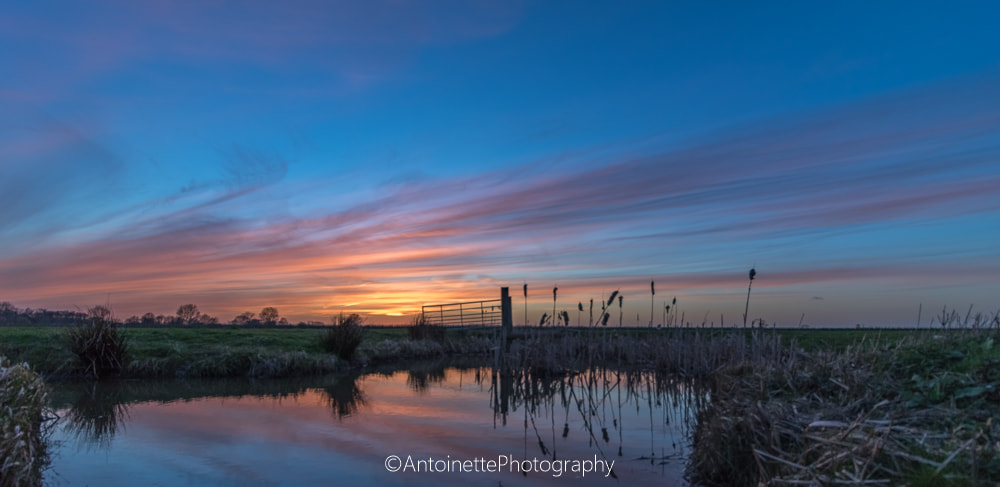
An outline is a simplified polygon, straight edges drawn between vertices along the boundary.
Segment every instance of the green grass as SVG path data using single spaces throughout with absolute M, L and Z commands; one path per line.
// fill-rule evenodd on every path
M 196 327 L 123 328 L 128 341 L 131 361 L 123 375 L 134 377 L 165 377 L 176 376 L 199 377 L 280 376 L 322 374 L 346 369 L 349 365 L 323 349 L 319 339 L 325 330 L 321 328 L 229 328 Z M 366 327 L 364 340 L 358 350 L 357 362 L 364 364 L 466 351 L 480 353 L 488 349 L 482 338 L 493 335 L 495 330 L 448 330 L 449 346 L 424 344 L 420 341 L 409 340 L 406 327 Z M 50 376 L 74 376 L 77 358 L 71 353 L 66 343 L 66 327 L 0 327 L 0 353 L 17 362 L 29 362 L 35 370 Z
M 126 376 L 242 376 L 252 369 L 259 375 L 289 375 L 319 373 L 345 368 L 346 364 L 335 365 L 318 340 L 324 329 L 291 327 L 283 328 L 193 327 L 125 328 L 132 363 Z M 412 354 L 397 358 L 442 354 L 487 352 L 498 329 L 448 329 L 445 340 L 439 347 L 411 342 L 408 327 L 368 327 L 358 353 L 360 363 L 392 361 L 394 353 Z M 65 344 L 65 327 L 0 327 L 0 353 L 17 362 L 28 362 L 39 372 L 49 375 L 71 375 L 76 359 Z M 954 333 L 937 330 L 828 330 L 779 329 L 756 331 L 761 334 L 777 333 L 785 344 L 794 342 L 806 352 L 825 349 L 840 351 L 853 344 L 866 343 L 893 343 L 904 337 Z M 639 338 L 653 335 L 697 333 L 724 336 L 739 332 L 750 336 L 753 331 L 740 329 L 664 329 L 604 327 L 586 328 L 545 328 L 542 333 L 577 333 L 582 337 L 607 338 L 619 335 Z M 533 330 L 517 327 L 515 335 Z

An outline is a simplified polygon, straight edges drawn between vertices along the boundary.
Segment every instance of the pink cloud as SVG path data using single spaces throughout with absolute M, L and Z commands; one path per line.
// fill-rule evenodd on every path
M 130 209 L 118 227 L 73 243 L 17 247 L 0 256 L 0 295 L 8 300 L 63 308 L 120 299 L 122 313 L 168 312 L 189 301 L 226 320 L 243 311 L 277 303 L 292 320 L 313 320 L 343 310 L 379 314 L 415 313 L 423 303 L 493 298 L 497 285 L 547 282 L 565 289 L 566 300 L 582 300 L 618 289 L 641 295 L 650 278 L 686 293 L 737 294 L 755 252 L 766 254 L 777 241 L 836 230 L 864 238 L 869 224 L 904 224 L 919 219 L 944 220 L 975 215 L 992 222 L 999 207 L 992 193 L 1000 183 L 994 162 L 1000 157 L 1000 104 L 995 84 L 971 84 L 967 90 L 978 90 L 980 103 L 956 107 L 951 96 L 933 89 L 904 103 L 874 101 L 804 120 L 764 123 L 645 156 L 609 160 L 606 164 L 536 175 L 522 168 L 457 179 L 413 183 L 348 208 L 331 207 L 306 214 L 264 213 L 264 219 L 246 218 L 246 206 L 272 193 L 283 199 L 299 188 L 285 186 L 281 163 L 261 169 L 263 176 L 237 178 L 148 203 L 154 210 Z M 932 262 L 905 248 L 902 257 L 874 265 L 847 263 L 849 254 L 827 256 L 823 262 L 774 262 L 759 287 L 784 288 L 889 281 L 979 282 L 997 267 L 992 260 L 971 265 L 963 255 L 947 255 Z M 35 151 L 59 142 L 38 142 Z

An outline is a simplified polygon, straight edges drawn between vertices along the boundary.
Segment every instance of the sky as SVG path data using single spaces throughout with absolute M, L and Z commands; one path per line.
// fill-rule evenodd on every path
M 577 319 L 577 306 L 622 291 L 624 324 L 661 323 L 666 303 L 692 323 L 742 324 L 750 268 L 756 268 L 748 316 L 781 326 L 926 326 L 942 308 L 990 312 L 1000 304 L 1000 28 L 1000 6 L 989 2 L 840 2 L 344 1 L 40 2 L 0 3 L 0 299 L 21 308 L 78 309 L 108 303 L 120 317 L 149 312 L 171 315 L 186 302 L 223 321 L 271 305 L 290 321 L 328 321 L 339 313 L 362 313 L 372 323 L 407 323 L 423 305 L 498 298 L 501 285 L 511 287 L 517 325 L 524 321 L 522 285 L 528 283 L 529 322 L 552 310 L 552 287 L 558 287 L 556 307 Z

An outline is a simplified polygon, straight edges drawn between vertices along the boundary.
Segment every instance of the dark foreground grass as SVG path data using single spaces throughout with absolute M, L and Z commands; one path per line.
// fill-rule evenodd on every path
M 708 382 L 711 398 L 699 413 L 689 471 L 696 482 L 707 486 L 825 485 L 992 486 L 1000 479 L 1000 362 L 1000 334 L 995 330 L 961 330 L 944 332 L 912 334 L 898 340 L 867 340 L 849 345 L 844 350 L 820 349 L 807 352 L 793 345 L 782 348 L 777 354 L 736 362 L 712 375 Z

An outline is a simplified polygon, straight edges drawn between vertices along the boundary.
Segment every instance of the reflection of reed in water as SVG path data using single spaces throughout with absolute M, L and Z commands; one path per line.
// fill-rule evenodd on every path
M 128 416 L 128 404 L 123 400 L 122 388 L 114 384 L 94 383 L 80 389 L 70 404 L 70 408 L 63 419 L 67 421 L 67 430 L 71 432 L 77 440 L 84 444 L 101 448 L 108 448 L 115 435 L 123 428 Z
M 343 418 L 359 412 L 361 408 L 367 404 L 367 400 L 363 391 L 358 383 L 358 373 L 341 377 L 335 382 L 324 387 L 323 390 L 327 397 L 328 405 L 334 412 L 339 421 Z
M 651 372 L 626 371 L 594 368 L 560 375 L 549 373 L 533 374 L 531 370 L 494 367 L 491 376 L 491 401 L 495 419 L 506 425 L 508 415 L 522 408 L 524 417 L 525 456 L 529 455 L 528 444 L 536 444 L 541 455 L 558 460 L 557 446 L 577 436 L 607 461 L 617 448 L 617 456 L 646 461 L 654 465 L 663 465 L 683 458 L 685 445 L 692 436 L 696 406 L 705 399 L 693 382 L 680 380 L 673 376 Z M 648 446 L 632 445 L 626 449 L 623 416 L 634 408 L 636 418 L 642 413 L 648 413 L 648 420 L 649 440 Z M 635 438 L 636 425 L 632 425 L 632 438 Z

